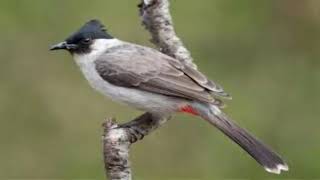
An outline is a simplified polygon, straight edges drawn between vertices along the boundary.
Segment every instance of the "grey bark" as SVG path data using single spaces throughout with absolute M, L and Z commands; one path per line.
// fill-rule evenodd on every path
M 109 119 L 104 123 L 103 146 L 104 160 L 106 173 L 108 180 L 132 180 L 132 172 L 130 167 L 129 154 L 130 146 L 134 143 L 158 128 L 168 120 L 171 118 L 168 115 L 158 116 L 153 115 L 147 112 L 127 123 L 119 125 L 114 121 L 116 120 Z M 182 62 L 187 64 L 192 67 L 197 68 L 195 64 L 193 64 L 193 60 L 188 50 L 184 46 L 181 40 L 177 36 L 174 30 L 172 19 L 169 9 L 169 0 L 141 0 L 141 3 L 138 5 L 142 23 L 150 33 L 152 38 L 151 41 L 153 43 L 158 47 L 160 51 L 181 61 Z
M 160 50 L 162 52 L 177 59 L 186 64 L 192 67 L 197 68 L 193 61 L 190 53 L 183 44 L 179 37 L 177 36 L 175 32 L 171 15 L 169 9 L 169 0 L 142 0 L 142 2 L 138 5 L 141 19 L 142 23 L 145 27 L 150 33 L 152 38 L 151 37 L 151 42 L 155 44 Z
M 153 115 L 149 113 L 144 113 L 144 114 L 129 122 L 121 125 L 117 124 L 114 119 L 108 119 L 103 125 L 104 129 L 103 140 L 103 147 L 104 159 L 106 174 L 109 180 L 132 180 L 132 175 L 130 166 L 129 155 L 130 145 L 135 142 L 142 139 L 151 132 L 159 127 L 170 118 L 165 116 L 162 117 Z

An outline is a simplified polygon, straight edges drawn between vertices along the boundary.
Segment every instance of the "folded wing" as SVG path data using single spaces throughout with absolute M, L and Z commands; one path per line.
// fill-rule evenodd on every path
M 228 97 L 227 95 L 220 86 L 210 81 L 201 73 L 195 69 L 184 65 L 172 58 L 153 49 L 130 44 L 127 44 L 110 49 L 100 56 L 96 62 L 96 68 L 101 77 L 105 80 L 115 85 L 131 88 L 138 88 L 138 89 L 155 93 L 172 96 L 209 103 L 213 103 L 216 101 L 213 95 Z

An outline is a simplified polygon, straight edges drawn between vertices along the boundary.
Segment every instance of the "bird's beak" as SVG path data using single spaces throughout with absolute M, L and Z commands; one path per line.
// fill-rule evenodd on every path
M 55 45 L 51 46 L 50 50 L 53 51 L 51 50 L 56 50 L 67 49 L 67 43 L 65 42 L 61 42 Z
M 68 44 L 68 43 L 64 41 L 65 42 L 62 42 L 52 46 L 50 49 L 51 51 L 54 50 L 64 50 L 62 49 L 67 50 L 71 50 L 76 49 L 77 45 L 73 44 Z

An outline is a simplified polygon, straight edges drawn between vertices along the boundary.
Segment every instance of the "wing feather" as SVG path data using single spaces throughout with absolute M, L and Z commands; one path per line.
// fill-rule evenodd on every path
M 96 66 L 96 69 L 102 78 L 112 84 L 125 87 L 134 88 L 155 93 L 179 97 L 194 100 L 198 100 L 202 102 L 214 103 L 215 101 L 213 95 L 224 95 L 221 87 L 206 78 L 202 73 L 191 67 L 185 66 L 178 61 L 153 49 L 142 47 L 137 45 L 127 44 L 127 46 L 123 46 L 109 50 L 98 58 L 95 62 Z

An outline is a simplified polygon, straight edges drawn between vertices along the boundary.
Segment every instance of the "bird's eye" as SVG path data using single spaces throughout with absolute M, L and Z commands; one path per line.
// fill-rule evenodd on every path
M 91 38 L 86 38 L 82 40 L 82 43 L 87 44 L 89 44 L 91 42 Z

